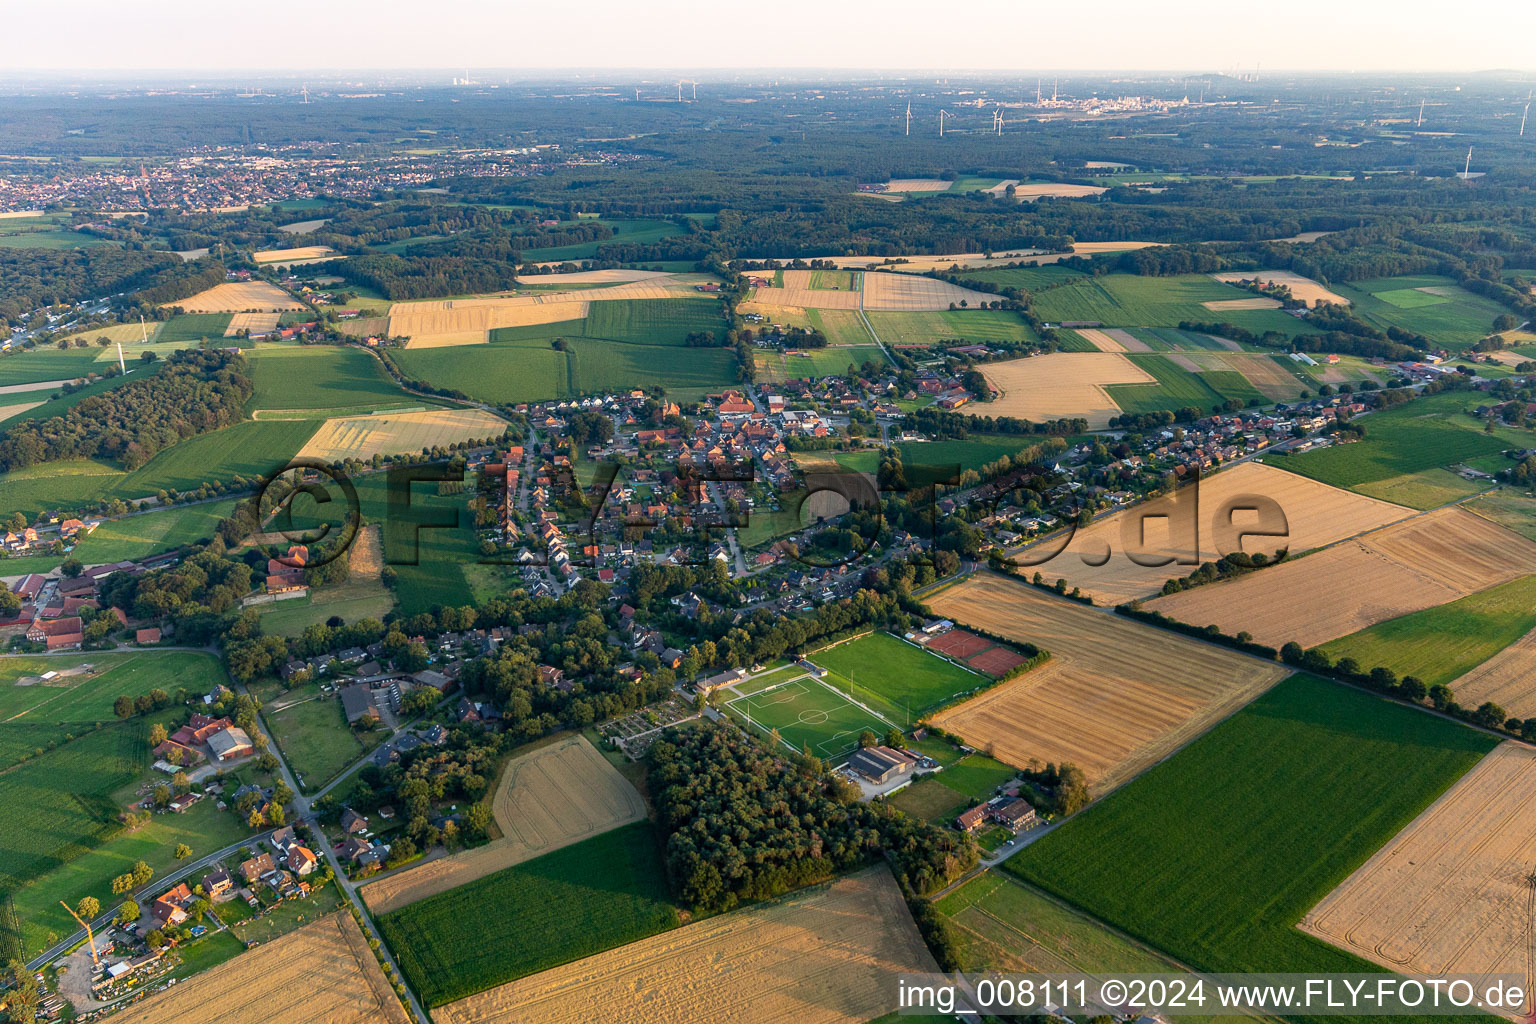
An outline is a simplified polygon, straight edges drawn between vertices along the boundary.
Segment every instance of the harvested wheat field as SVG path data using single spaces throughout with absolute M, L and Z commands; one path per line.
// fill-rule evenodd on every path
M 927 603 L 935 614 L 1018 641 L 1035 643 L 1050 652 L 1051 658 L 1042 666 L 938 715 L 933 722 L 1004 762 L 1023 768 L 1034 762 L 1071 762 L 1083 769 L 1093 795 L 1100 796 L 1178 748 L 1289 673 L 1284 668 L 1046 594 L 1025 583 L 994 573 L 983 573 L 936 595 Z
M 608 269 L 600 270 L 530 275 L 516 278 L 517 285 L 610 284 L 625 283 L 670 278 L 676 275 L 664 272 L 629 269 Z
M 450 300 L 435 302 L 396 303 L 390 308 L 387 331 L 389 335 L 410 337 L 408 348 L 424 348 L 489 342 L 489 331 L 499 328 L 540 325 L 582 319 L 587 316 L 588 306 L 585 300 L 551 299 L 556 295 L 567 295 L 575 293 L 550 293 L 550 297 L 512 298 L 497 300 Z
M 888 192 L 929 192 L 948 191 L 954 182 L 948 180 L 932 179 L 893 179 L 885 183 Z
M 978 308 L 985 303 L 995 301 L 997 297 L 930 278 L 879 272 L 862 274 L 863 284 L 864 309 L 878 311 L 901 311 L 946 310 L 952 304 L 966 303 L 973 308 Z
M 1057 352 L 1001 362 L 980 364 L 979 368 L 993 388 L 1002 393 L 987 410 L 994 416 L 1015 416 L 1037 421 L 1074 417 L 1086 417 L 1090 429 L 1102 429 L 1122 411 L 1105 390 L 1105 386 L 1115 384 L 1155 383 L 1155 378 L 1117 352 L 1080 353 Z
M 1449 973 L 1536 973 L 1536 770 L 1536 750 L 1507 741 L 1495 749 L 1314 908 L 1301 922 L 1301 930 L 1399 973 L 1442 977 Z
M 301 449 L 299 456 L 332 461 L 349 458 L 370 459 L 374 454 L 391 455 L 420 453 L 422 449 L 468 440 L 501 436 L 507 428 L 507 422 L 482 410 L 443 409 L 417 412 L 385 413 L 328 419 Z
M 545 1024 L 694 1024 L 857 1024 L 896 1011 L 895 976 L 901 973 L 933 973 L 939 969 L 922 941 L 889 870 L 882 865 L 766 903 L 705 920 L 481 993 L 433 1011 L 438 1024 L 510 1024 L 535 1020 Z
M 1282 367 L 1268 354 L 1227 352 L 1220 354 L 1221 361 L 1229 368 L 1238 371 L 1268 399 L 1279 401 L 1288 401 L 1296 399 L 1302 389 L 1307 387 L 1297 377 Z
M 1345 298 L 1312 279 L 1286 270 L 1261 270 L 1248 272 L 1225 272 L 1212 275 L 1218 280 L 1229 283 L 1247 280 L 1256 280 L 1262 284 L 1283 286 L 1289 289 L 1293 297 L 1311 306 L 1319 302 L 1347 306 L 1351 303 Z
M 278 230 L 282 231 L 287 234 L 305 234 L 315 230 L 329 222 L 330 218 L 320 218 L 300 221 L 278 226 Z
M 1122 353 L 1130 350 L 1125 343 L 1118 335 L 1128 335 L 1128 332 L 1120 331 L 1114 334 L 1108 331 L 1096 329 L 1076 329 L 1075 333 L 1094 346 L 1098 351 L 1105 352 Z M 1148 347 L 1138 340 L 1132 338 L 1140 347 L 1136 351 L 1149 351 Z
M 377 580 L 381 578 L 384 565 L 382 552 L 381 527 L 377 524 L 368 524 L 358 531 L 355 541 L 348 551 L 348 565 L 350 576 L 355 579 L 370 580 Z
M 365 885 L 361 890 L 373 914 L 382 914 L 647 816 L 643 800 L 625 778 L 585 739 L 578 736 L 514 757 L 506 767 L 493 800 L 493 816 L 503 836 L 485 845 L 424 864 Z
M 260 281 L 223 283 L 191 297 L 164 304 L 161 308 L 178 307 L 187 313 L 264 311 L 303 311 L 306 307 L 277 286 Z
M 41 401 L 34 401 L 5 405 L 0 403 L 0 422 L 28 411 L 45 403 Z
M 1173 493 L 1119 511 L 1075 532 L 1063 548 L 1063 537 L 1050 538 L 1012 555 L 1026 575 L 1039 571 L 1049 580 L 1064 578 L 1105 605 L 1156 594 L 1168 578 L 1187 575 L 1204 562 L 1212 561 L 1240 546 L 1236 532 L 1268 525 L 1258 510 L 1267 498 L 1285 517 L 1272 524 L 1285 531 L 1285 536 L 1249 536 L 1241 539 L 1240 548 L 1248 554 L 1273 554 L 1284 548 L 1298 555 L 1409 517 L 1411 510 L 1255 462 L 1245 462 L 1210 475 Z M 1126 554 L 1134 550 L 1143 561 L 1176 559 L 1164 565 L 1140 565 Z M 1236 530 L 1221 527 L 1228 535 L 1218 532 L 1218 523 L 1230 523 Z M 1195 501 L 1193 516 L 1186 512 Z M 1197 526 L 1197 536 L 1187 532 Z
M 1212 311 L 1232 311 L 1278 309 L 1281 305 L 1280 301 L 1270 298 L 1256 296 L 1252 298 L 1202 302 L 1205 308 Z
M 1059 198 L 1075 198 L 1098 195 L 1107 191 L 1107 187 L 1077 184 L 1046 182 L 1021 182 L 1016 185 L 1014 194 L 1016 199 L 1021 202 L 1035 200 L 1042 197 Z
M 1459 507 L 1449 507 L 1399 522 L 1292 562 L 1223 583 L 1210 584 L 1147 603 L 1147 607 L 1193 625 L 1215 624 L 1225 633 L 1249 632 L 1260 643 L 1278 647 L 1292 639 L 1307 648 L 1347 635 L 1380 622 L 1439 605 L 1536 571 L 1536 544 Z
M 244 330 L 250 334 L 258 336 L 267 334 L 276 329 L 280 319 L 280 314 L 272 312 L 263 313 L 236 313 L 224 333 L 224 337 L 232 337 L 237 335 L 239 331 Z
M 264 1024 L 277 1020 L 324 1022 L 328 1024 L 407 1024 L 410 1020 L 381 971 L 357 924 L 346 913 L 336 913 L 241 955 L 132 1006 L 112 1018 L 116 1024 L 162 1024 L 169 1021 L 198 1021 L 207 1024 Z
M 798 308 L 802 310 L 809 308 L 856 310 L 860 308 L 860 291 L 857 286 L 848 290 L 814 289 L 809 286 L 814 271 L 798 270 L 786 270 L 782 272 L 783 287 L 759 287 L 753 291 L 752 302 L 773 306 Z M 934 308 L 948 308 L 947 301 L 943 306 Z M 868 278 L 867 273 L 856 278 Z
M 1451 683 L 1459 703 L 1466 707 L 1479 706 L 1486 701 L 1491 701 L 1503 708 L 1513 717 L 1524 719 L 1536 717 L 1536 630 L 1532 630 L 1517 641 Z
M 319 260 L 333 255 L 335 251 L 327 246 L 302 246 L 290 248 L 252 252 L 253 259 L 257 264 L 284 262 L 297 262 Z

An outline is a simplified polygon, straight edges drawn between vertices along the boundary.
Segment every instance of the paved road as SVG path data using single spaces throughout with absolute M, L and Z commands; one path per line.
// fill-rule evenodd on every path
M 273 830 L 256 833 L 222 849 L 179 867 L 172 873 L 152 879 L 149 884 L 126 896 L 138 900 L 143 907 L 151 893 L 163 890 L 190 876 L 200 873 L 244 847 L 249 847 L 268 838 Z M 86 930 L 80 928 L 71 936 L 53 947 L 27 965 L 30 970 L 36 970 L 87 938 Z M 116 915 L 120 902 L 111 910 L 89 923 L 98 935 Z

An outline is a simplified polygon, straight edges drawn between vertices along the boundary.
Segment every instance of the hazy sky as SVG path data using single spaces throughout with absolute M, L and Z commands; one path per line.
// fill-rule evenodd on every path
M 1536 5 L 1526 0 L 1434 0 L 1289 0 L 1283 3 L 1219 3 L 1184 0 L 1103 0 L 1090 4 L 1012 0 L 877 0 L 749 0 L 710 4 L 677 0 L 320 0 L 294 4 L 158 0 L 0 0 L 0 22 L 11 41 L 0 74 L 27 69 L 136 69 L 318 72 L 354 68 L 843 68 L 990 70 L 1105 69 L 1220 71 L 1237 69 L 1464 71 L 1495 68 L 1536 70 Z M 13 45 L 31 38 L 46 45 Z

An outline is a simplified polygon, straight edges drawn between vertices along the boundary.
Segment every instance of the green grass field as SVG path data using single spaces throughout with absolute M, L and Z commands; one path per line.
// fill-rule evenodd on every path
M 916 719 L 928 711 L 952 703 L 957 697 L 991 683 L 990 677 L 966 669 L 885 632 L 875 632 L 811 654 L 808 659 L 851 681 L 854 696 L 898 723 Z
M 992 797 L 997 787 L 1012 780 L 1019 773 L 1012 767 L 978 751 L 965 755 L 945 768 L 937 777 L 940 782 L 955 792 L 975 802 Z
M 676 927 L 680 919 L 669 899 L 659 839 L 652 824 L 644 822 L 614 830 L 378 917 L 379 928 L 398 960 L 403 976 L 426 1004 L 431 1007 Z
M 592 259 L 602 246 L 622 244 L 646 245 L 684 233 L 685 229 L 670 221 L 642 219 L 613 219 L 599 218 L 600 222 L 615 229 L 615 236 L 606 240 L 527 250 L 520 254 L 524 261 L 545 262 Z
M 211 538 L 218 521 L 232 513 L 237 503 L 235 498 L 176 508 L 170 508 L 103 522 L 73 549 L 71 556 L 87 564 L 139 559 L 163 551 Z
M 339 699 L 322 695 L 318 683 L 310 683 L 286 693 L 278 693 L 262 700 L 268 709 L 263 711 L 262 718 L 305 791 L 312 792 L 322 787 L 365 752 L 365 747 L 347 723 Z M 388 731 L 381 729 L 376 733 L 380 739 Z
M 1353 657 L 1366 671 L 1381 664 L 1402 675 L 1415 675 L 1430 685 L 1449 683 L 1502 650 L 1536 626 L 1536 576 L 1516 580 L 1448 603 L 1392 619 L 1321 646 L 1332 658 Z
M 107 498 L 135 499 L 155 495 L 158 490 L 193 490 L 208 482 L 232 479 L 236 474 L 253 479 L 283 467 L 318 428 L 318 421 L 288 420 L 280 421 L 245 421 L 215 432 L 190 438 L 158 453 L 149 463 L 130 473 L 103 463 L 78 460 L 44 464 L 0 476 L 0 489 L 7 495 L 7 508 L 33 515 L 51 508 L 72 508 Z
M 543 337 L 491 342 L 485 345 L 399 351 L 393 355 L 408 374 L 439 386 L 455 389 L 480 400 L 499 403 L 529 402 L 661 384 L 674 399 L 692 401 L 737 381 L 734 356 L 730 350 L 635 344 L 552 333 Z M 567 352 L 553 350 L 549 340 L 556 336 L 567 337 Z
M 246 353 L 256 390 L 246 408 L 254 410 L 306 410 L 312 419 L 328 410 L 360 409 L 365 410 L 432 403 L 402 391 L 389 377 L 378 359 L 361 349 L 338 346 L 319 346 L 259 345 Z
M 163 324 L 156 336 L 156 343 L 185 342 L 198 342 L 205 338 L 215 345 L 223 344 L 224 333 L 234 316 L 229 313 L 187 313 L 174 316 Z M 231 338 L 226 344 L 233 345 L 239 343 Z
M 859 733 L 869 730 L 882 737 L 891 724 L 852 703 L 839 692 L 810 679 L 791 682 L 769 691 L 728 701 L 725 706 L 734 716 L 766 734 L 777 729 L 783 744 L 796 752 L 808 747 L 815 755 L 824 759 L 839 758 L 857 749 Z
M 1162 355 L 1133 354 L 1126 357 L 1158 380 L 1157 384 L 1110 385 L 1105 389 L 1116 404 L 1128 413 L 1138 414 L 1194 406 L 1208 412 L 1231 398 L 1245 404 L 1252 399 L 1263 400 L 1261 393 L 1236 371 L 1211 371 L 1196 373 L 1181 367 Z
M 858 346 L 875 346 L 875 341 L 857 310 L 826 310 L 808 309 L 804 315 L 808 325 L 819 330 L 827 337 L 829 346 L 835 347 Z
M 832 290 L 851 291 L 856 289 L 858 272 L 842 270 L 815 270 L 810 273 L 808 288 L 815 290 Z
M 44 420 L 64 414 L 85 399 L 145 378 L 145 376 L 158 372 L 159 368 L 158 363 L 146 371 L 142 370 L 124 375 L 97 379 L 70 393 L 65 393 L 61 390 L 50 390 L 0 396 L 0 405 L 28 404 L 39 401 L 43 404 L 13 414 L 0 420 L 0 429 L 23 420 Z
M 1505 441 L 1451 421 L 1464 408 L 1477 400 L 1455 392 L 1420 398 L 1390 410 L 1371 414 L 1359 420 L 1367 432 L 1363 441 L 1271 460 L 1271 464 L 1327 483 L 1414 508 L 1430 508 L 1474 493 L 1485 486 L 1450 473 L 1447 467 L 1478 457 L 1496 455 L 1508 445 Z
M 1352 301 L 1358 316 L 1383 328 L 1394 326 L 1419 333 L 1453 351 L 1463 349 L 1491 332 L 1493 319 L 1509 311 L 1500 304 L 1462 289 L 1449 278 L 1430 275 L 1359 280 L 1335 290 Z
M 886 799 L 889 804 L 911 816 L 943 825 L 950 825 L 961 812 L 974 805 L 973 801 L 940 782 L 935 775 L 921 779 Z
M 1045 321 L 1098 321 L 1113 327 L 1176 327 L 1181 321 L 1228 322 L 1256 331 L 1277 330 L 1290 336 L 1308 331 L 1303 323 L 1279 310 L 1210 310 L 1203 302 L 1251 299 L 1250 293 L 1199 274 L 1159 277 L 1120 274 L 1111 274 L 1079 281 L 1037 293 L 1033 304 L 1035 312 Z
M 1177 973 L 1176 966 L 1167 958 L 1019 882 L 1007 873 L 989 869 L 936 902 L 936 907 L 955 930 L 965 971 L 982 971 L 1066 973 Z M 1180 1013 L 1170 1018 L 1179 1024 L 1236 1021 L 1243 1017 L 1202 1017 Z
M 0 660 L 0 772 L 41 748 L 64 741 L 67 734 L 79 736 L 99 725 L 116 723 L 112 705 L 118 696 L 137 697 L 159 687 L 174 697 L 181 688 L 193 694 L 208 692 L 214 685 L 227 681 L 221 665 L 213 656 L 192 651 L 146 651 L 131 653 L 98 652 L 83 655 L 6 657 Z M 48 671 L 59 672 L 62 678 L 46 683 L 18 684 L 22 679 L 35 679 Z M 68 674 L 83 665 L 92 667 L 89 673 Z
M 593 301 L 590 305 L 582 334 L 589 338 L 648 345 L 683 346 L 689 333 L 704 331 L 720 337 L 725 328 L 719 301 L 701 294 L 699 298 L 675 298 Z
M 1013 456 L 1037 443 L 1037 439 L 1014 435 L 988 435 L 974 434 L 964 439 L 956 440 L 901 442 L 895 445 L 906 467 L 928 466 L 938 468 L 978 469 L 1004 456 Z M 835 453 L 834 459 L 841 465 L 860 472 L 876 472 L 880 456 L 879 450 L 868 449 L 859 451 Z M 1080 443 L 1083 437 L 1065 438 L 1069 444 Z
M 345 582 L 313 590 L 307 598 L 299 598 L 257 607 L 265 633 L 294 637 L 299 635 L 310 625 L 323 623 L 332 616 L 338 616 L 350 624 L 361 618 L 383 618 L 394 606 L 394 599 L 387 587 L 377 580 L 351 579 Z
M 92 372 L 99 372 L 100 368 L 94 365 L 99 350 L 94 346 L 61 350 L 51 346 L 41 346 L 32 350 L 18 350 L 0 356 L 0 387 L 22 384 L 76 379 Z M 0 404 L 8 404 L 15 401 L 30 400 L 22 397 L 36 392 L 25 392 L 0 396 Z
M 1506 487 L 1467 502 L 1465 507 L 1531 540 L 1536 540 L 1536 498 L 1525 492 Z
M 994 284 L 1003 287 L 1016 287 L 1034 293 L 1055 285 L 1087 278 L 1087 274 L 1056 264 L 1040 264 L 1040 265 L 1012 268 L 991 268 L 965 271 L 961 272 L 965 278 Z
M 1031 327 L 1016 313 L 1004 310 L 963 310 L 927 312 L 871 312 L 867 314 L 880 339 L 888 345 L 915 344 L 928 345 L 951 341 L 976 344 L 991 341 L 1033 342 L 1039 339 Z
M 1005 867 L 1124 932 L 1205 971 L 1378 972 L 1378 968 L 1298 932 L 1295 926 L 1313 906 L 1494 747 L 1496 741 L 1453 722 L 1307 676 L 1292 676 L 1182 750 L 1007 861 Z

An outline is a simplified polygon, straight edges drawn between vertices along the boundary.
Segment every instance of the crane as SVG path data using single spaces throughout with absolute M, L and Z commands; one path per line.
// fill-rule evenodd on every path
M 76 921 L 87 931 L 88 939 L 91 949 L 93 962 L 93 966 L 99 969 L 101 965 L 98 952 L 94 940 L 94 936 L 90 924 L 82 919 L 68 904 L 61 900 L 61 904 Z

